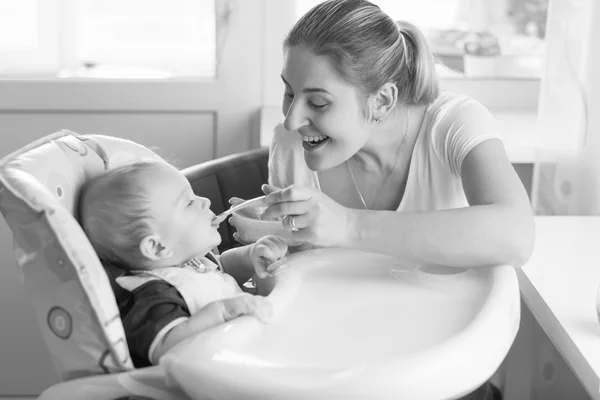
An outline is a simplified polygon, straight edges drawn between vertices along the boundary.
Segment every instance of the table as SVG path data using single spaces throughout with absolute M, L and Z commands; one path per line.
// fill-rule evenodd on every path
M 600 279 L 600 217 L 592 216 L 537 216 L 536 221 L 536 247 L 530 260 L 523 268 L 517 271 L 523 300 L 545 333 L 593 399 L 600 399 L 600 323 L 598 319 L 596 305 L 596 296 Z

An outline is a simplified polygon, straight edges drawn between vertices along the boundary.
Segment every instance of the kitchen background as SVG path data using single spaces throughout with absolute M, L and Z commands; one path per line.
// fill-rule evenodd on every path
M 270 143 L 272 126 L 282 117 L 280 108 L 283 86 L 279 77 L 282 64 L 281 40 L 293 23 L 319 0 L 0 0 L 0 157 L 40 137 L 64 128 L 80 133 L 118 136 L 144 144 L 181 168 Z M 595 0 L 373 0 L 394 19 L 412 21 L 424 31 L 439 62 L 438 71 L 444 89 L 464 93 L 482 102 L 495 116 L 511 161 L 522 179 L 538 214 L 597 214 L 594 192 L 597 165 L 578 161 L 595 159 L 586 149 L 594 144 L 588 132 L 599 132 L 597 119 L 590 118 L 591 102 L 599 102 L 600 83 L 589 72 L 600 65 L 598 56 L 589 51 L 593 37 L 600 38 L 592 16 L 600 17 Z M 0 399 L 33 398 L 57 380 L 27 298 L 23 296 L 15 269 L 10 232 L 2 219 L 0 231 Z M 588 394 L 524 305 L 521 331 L 503 367 L 494 379 L 504 390 L 505 399 L 588 399 Z

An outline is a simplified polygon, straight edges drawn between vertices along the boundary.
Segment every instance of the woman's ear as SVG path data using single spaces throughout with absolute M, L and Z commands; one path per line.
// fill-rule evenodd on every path
M 148 235 L 141 240 L 139 247 L 140 251 L 143 256 L 150 260 L 156 261 L 169 258 L 173 255 L 173 251 L 169 248 L 163 243 L 161 241 L 159 235 Z
M 397 87 L 394 83 L 388 82 L 381 87 L 371 98 L 373 119 L 377 122 L 384 120 L 387 116 L 396 106 L 398 99 L 398 91 Z

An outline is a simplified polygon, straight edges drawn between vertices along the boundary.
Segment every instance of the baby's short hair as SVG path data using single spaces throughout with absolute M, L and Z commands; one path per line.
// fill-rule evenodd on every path
M 80 221 L 82 227 L 100 259 L 113 263 L 123 268 L 130 269 L 143 268 L 145 261 L 140 251 L 139 246 L 143 238 L 156 232 L 157 228 L 154 217 L 151 211 L 152 200 L 149 188 L 152 184 L 152 173 L 159 165 L 159 161 L 142 161 L 122 166 L 109 171 L 90 180 L 84 187 L 81 192 L 79 205 Z

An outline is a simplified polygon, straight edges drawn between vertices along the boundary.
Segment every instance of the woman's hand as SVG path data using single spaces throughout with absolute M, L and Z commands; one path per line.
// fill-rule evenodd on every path
M 354 215 L 351 209 L 342 206 L 321 192 L 308 187 L 293 185 L 283 189 L 268 185 L 262 185 L 262 191 L 267 194 L 266 201 L 270 206 L 262 213 L 261 218 L 270 219 L 284 217 L 283 223 L 293 229 L 292 237 L 301 241 L 305 241 L 317 246 L 324 247 L 340 246 L 346 243 L 351 221 Z
M 253 243 L 253 242 L 246 241 L 242 240 L 239 233 L 237 231 L 238 228 L 235 223 L 233 218 L 228 218 L 228 222 L 232 227 L 236 228 L 236 232 L 233 233 L 233 239 L 239 243 L 243 245 L 249 245 Z M 245 201 L 246 200 L 238 197 L 231 197 L 228 202 L 231 206 L 232 207 Z
M 285 257 L 288 247 L 285 241 L 279 237 L 270 235 L 261 238 L 256 242 L 251 245 L 249 254 L 256 273 L 259 278 L 265 278 L 271 275 L 267 270 L 268 267 L 275 262 Z

